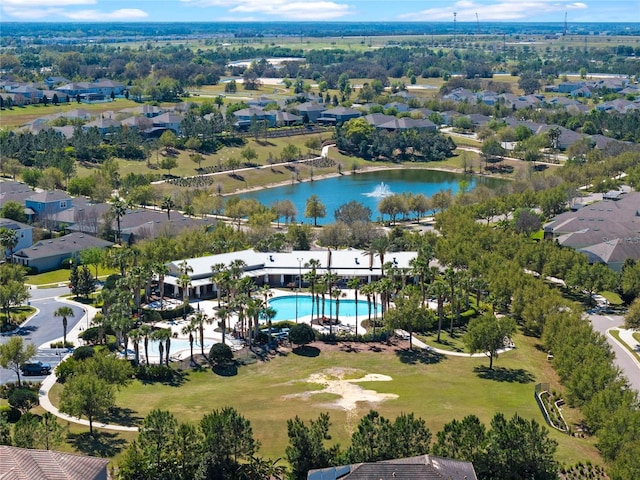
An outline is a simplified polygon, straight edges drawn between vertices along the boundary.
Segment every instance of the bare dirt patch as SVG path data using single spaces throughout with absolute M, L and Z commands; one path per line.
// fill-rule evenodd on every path
M 391 377 L 386 375 L 366 373 L 360 370 L 342 367 L 333 367 L 313 374 L 308 377 L 305 382 L 322 385 L 322 389 L 284 396 L 284 398 L 295 398 L 312 399 L 314 395 L 323 394 L 330 394 L 338 397 L 335 401 L 322 403 L 321 406 L 328 408 L 340 409 L 349 412 L 355 411 L 359 402 L 375 404 L 388 400 L 398 398 L 397 394 L 379 393 L 374 390 L 367 390 L 357 384 L 361 382 L 377 382 L 392 381 Z

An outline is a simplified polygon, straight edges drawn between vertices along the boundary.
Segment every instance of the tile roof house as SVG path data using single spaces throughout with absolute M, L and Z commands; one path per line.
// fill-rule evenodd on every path
M 631 192 L 618 195 L 610 195 L 605 199 L 583 207 L 577 210 L 560 214 L 544 225 L 545 236 L 555 239 L 562 245 L 582 251 L 588 255 L 590 260 L 605 263 L 613 270 L 620 271 L 622 265 L 628 257 L 640 261 L 640 192 Z
M 0 449 L 0 479 L 5 480 L 106 480 L 110 478 L 107 468 L 109 463 L 108 459 L 59 452 L 51 450 L 44 450 L 28 449 L 2 445 Z
M 308 472 L 307 480 L 391 480 L 395 479 L 414 480 L 478 480 L 472 463 L 470 462 L 438 457 L 430 455 L 422 455 L 420 456 L 369 463 L 363 463 L 312 470 Z
M 62 262 L 72 258 L 78 258 L 81 251 L 92 247 L 105 248 L 114 244 L 83 233 L 75 232 L 70 234 L 54 239 L 40 241 L 27 248 L 22 249 L 13 254 L 13 263 L 14 263 L 35 269 L 39 273 L 58 269 L 62 266 Z

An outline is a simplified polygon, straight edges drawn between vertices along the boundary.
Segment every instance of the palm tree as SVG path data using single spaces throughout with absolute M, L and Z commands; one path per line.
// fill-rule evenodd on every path
M 271 334 L 272 326 L 272 321 L 276 314 L 277 313 L 275 309 L 268 306 L 264 308 L 262 313 L 263 317 L 267 320 L 268 327 L 268 331 L 269 345 L 271 342 L 272 338 Z
M 222 331 L 222 343 L 225 344 L 227 325 L 227 321 L 231 314 L 231 310 L 229 306 L 223 307 L 217 310 L 216 317 L 220 320 L 219 325 Z
M 220 304 L 221 292 L 222 272 L 226 269 L 226 265 L 223 263 L 218 263 L 211 266 L 212 274 L 211 280 L 215 284 L 217 293 L 217 297 L 218 309 L 222 305 Z
M 171 209 L 175 207 L 175 202 L 171 196 L 169 195 L 168 195 L 162 198 L 161 207 L 163 210 L 167 210 L 167 214 L 169 221 L 170 219 L 170 213 Z
M 452 268 L 450 267 L 445 270 L 444 274 L 444 278 L 447 283 L 449 287 L 449 301 L 451 305 L 450 330 L 450 334 L 452 337 L 453 333 L 454 311 L 454 307 L 458 298 L 456 295 L 456 286 L 459 279 L 458 273 Z
M 165 342 L 170 341 L 172 334 L 171 330 L 167 328 L 161 328 L 154 331 L 152 335 L 152 339 L 158 342 L 159 358 L 159 365 L 163 365 L 163 359 L 165 356 Z M 166 364 L 168 367 L 168 356 L 169 351 L 167 348 L 166 355 Z
M 199 337 L 202 357 L 206 357 L 204 350 L 204 324 L 209 324 L 213 321 L 205 313 L 201 312 L 197 312 L 192 320 L 197 326 L 199 333 Z
M 436 297 L 437 303 L 438 325 L 437 342 L 440 343 L 442 324 L 444 313 L 444 302 L 447 297 L 448 290 L 448 286 L 445 281 L 441 277 L 437 277 L 430 285 L 429 292 L 430 290 L 430 294 Z
M 139 329 L 134 329 L 129 332 L 129 337 L 133 343 L 135 355 L 135 366 L 139 366 L 139 342 L 143 339 L 144 335 L 142 329 L 138 328 Z
M 121 244 L 121 219 L 126 213 L 126 205 L 123 201 L 119 199 L 114 197 L 112 200 L 110 210 L 112 214 L 116 219 L 117 225 L 117 243 Z
M 190 361 L 192 365 L 195 365 L 193 354 L 194 332 L 198 331 L 198 324 L 193 317 L 190 322 L 182 328 L 181 333 L 184 335 L 188 335 L 190 347 Z
M 336 304 L 336 314 L 335 318 L 336 320 L 336 324 L 339 324 L 339 303 L 341 298 L 345 298 L 346 294 L 339 289 L 335 289 L 332 293 L 333 298 L 335 298 Z
M 315 299 L 315 294 L 314 294 L 316 282 L 318 281 L 317 269 L 320 268 L 321 264 L 320 260 L 316 259 L 312 259 L 307 262 L 304 265 L 305 268 L 310 269 L 304 276 L 304 280 L 309 283 L 311 292 L 312 303 L 311 314 L 311 322 L 313 322 L 313 315 Z
M 368 323 L 371 324 L 372 318 L 371 319 L 372 307 L 372 295 L 374 291 L 373 286 L 373 284 L 367 284 L 363 286 L 362 286 L 360 290 L 362 294 L 366 296 L 368 307 Z
M 358 317 L 358 291 L 360 287 L 360 281 L 358 277 L 354 277 L 347 282 L 347 287 L 354 290 L 355 300 L 355 318 L 356 316 L 355 332 L 356 340 L 358 336 L 358 326 L 359 322 Z
M 422 306 L 426 301 L 426 279 L 429 273 L 429 263 L 434 258 L 433 250 L 429 244 L 419 250 L 418 255 L 414 258 L 410 260 L 409 264 L 411 268 L 411 275 L 417 278 L 420 285 Z
M 74 317 L 74 313 L 71 307 L 66 306 L 62 306 L 55 310 L 54 315 L 56 317 L 62 317 L 63 333 L 63 347 L 66 347 L 67 341 L 66 342 L 67 328 L 68 324 L 67 319 L 69 317 Z
M 259 329 L 259 318 L 265 307 L 265 303 L 262 299 L 258 298 L 251 297 L 247 303 L 246 308 L 247 316 L 253 320 L 253 326 L 254 324 L 253 333 L 251 336 L 251 343 L 252 345 L 257 341 Z
M 384 258 L 391 245 L 391 242 L 388 236 L 384 235 L 379 237 L 374 238 L 370 243 L 368 247 L 363 253 L 370 256 L 370 266 L 372 266 L 373 256 L 378 256 L 380 260 L 381 270 L 381 277 L 384 277 Z
M 157 262 L 152 265 L 152 272 L 158 276 L 158 286 L 160 301 L 160 310 L 162 311 L 164 307 L 163 303 L 165 278 L 169 273 L 169 269 L 167 265 L 161 262 Z
M 152 327 L 148 325 L 143 325 L 138 329 L 143 339 L 144 343 L 145 357 L 146 365 L 149 365 L 149 358 L 148 351 L 149 339 L 152 335 L 153 331 Z
M 332 318 L 333 310 L 332 312 L 333 304 L 330 299 L 334 296 L 333 293 L 333 285 L 337 282 L 339 278 L 337 274 L 330 272 L 328 272 L 323 275 L 323 280 L 327 288 L 330 300 L 329 304 L 330 312 L 329 310 L 330 330 L 330 335 L 333 333 L 332 328 L 333 322 Z M 323 300 L 324 303 L 324 297 Z

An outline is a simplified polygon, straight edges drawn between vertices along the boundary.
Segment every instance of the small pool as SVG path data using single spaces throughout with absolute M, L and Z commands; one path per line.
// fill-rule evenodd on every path
M 170 346 L 170 356 L 172 356 L 178 352 L 183 351 L 189 352 L 190 348 L 189 341 L 185 339 L 171 339 Z M 149 357 L 158 357 L 159 355 L 158 341 L 149 341 L 148 348 Z M 193 345 L 194 353 L 200 352 L 200 346 L 199 339 L 196 335 Z M 208 353 L 211 347 L 212 343 L 205 338 L 204 346 L 205 345 L 204 351 Z M 140 356 L 144 357 L 145 352 L 144 347 L 144 343 L 143 341 L 139 343 Z M 131 340 L 129 343 L 131 351 L 133 348 Z
M 298 318 L 309 316 L 312 314 L 312 297 L 309 295 L 289 295 L 282 296 L 269 300 L 269 305 L 276 310 L 275 321 L 288 320 L 295 320 L 296 316 L 296 297 L 297 299 L 297 306 Z M 352 317 L 356 317 L 356 305 L 357 307 L 357 314 L 359 317 L 368 315 L 368 302 L 363 300 L 356 301 L 349 299 L 341 299 L 339 302 L 339 318 Z M 324 315 L 327 317 L 336 315 L 336 300 L 325 298 L 324 305 Z M 314 301 L 313 305 L 314 313 L 313 311 L 314 319 L 318 311 L 318 306 Z M 319 312 L 322 316 L 322 297 L 320 300 Z M 372 301 L 371 306 L 373 313 L 374 305 Z

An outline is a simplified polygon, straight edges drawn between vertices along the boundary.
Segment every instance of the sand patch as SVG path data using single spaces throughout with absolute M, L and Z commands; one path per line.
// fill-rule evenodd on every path
M 311 375 L 305 382 L 322 385 L 322 389 L 284 396 L 284 398 L 297 398 L 312 399 L 313 395 L 322 394 L 332 394 L 340 397 L 333 402 L 321 404 L 322 406 L 350 411 L 356 410 L 358 402 L 379 403 L 387 400 L 399 398 L 397 394 L 380 393 L 373 390 L 366 390 L 357 383 L 365 382 L 391 381 L 392 377 L 380 374 L 367 374 L 355 369 L 334 367 Z

